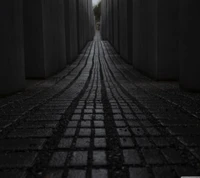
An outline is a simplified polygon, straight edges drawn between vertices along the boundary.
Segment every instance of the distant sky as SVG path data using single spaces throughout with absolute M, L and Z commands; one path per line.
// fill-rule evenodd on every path
M 93 7 L 94 5 L 95 7 L 96 3 L 97 5 L 100 0 L 92 0 L 93 2 Z

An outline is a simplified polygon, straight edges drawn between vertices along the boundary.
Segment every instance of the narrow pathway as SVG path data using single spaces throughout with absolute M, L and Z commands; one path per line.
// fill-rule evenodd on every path
M 30 88 L 25 91 L 9 97 L 0 99 L 0 178 L 104 178 L 174 178 L 182 176 L 191 176 L 200 175 L 200 95 L 180 91 L 175 82 L 155 82 L 137 72 L 120 58 L 109 43 L 100 39 L 98 32 L 93 41 L 88 44 L 75 62 L 60 73 Z

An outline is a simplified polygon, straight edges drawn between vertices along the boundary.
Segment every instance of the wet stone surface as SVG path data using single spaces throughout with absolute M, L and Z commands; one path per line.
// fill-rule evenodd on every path
M 179 90 L 177 83 L 173 82 L 155 82 L 135 71 L 121 59 L 108 42 L 100 40 L 98 33 L 94 40 L 88 44 L 75 62 L 60 73 L 24 91 L 0 100 L 0 178 L 107 178 L 177 178 L 181 176 L 200 176 L 200 120 L 199 116 L 200 100 L 200 95 L 184 92 Z

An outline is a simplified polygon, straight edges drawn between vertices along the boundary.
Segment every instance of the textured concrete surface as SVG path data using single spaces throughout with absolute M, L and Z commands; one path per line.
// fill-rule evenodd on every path
M 199 58 L 199 42 L 198 42 L 200 38 L 199 31 L 200 30 L 197 21 L 200 15 L 198 9 L 196 5 L 197 1 L 193 1 L 193 2 L 186 0 L 180 2 L 180 17 L 181 21 L 180 26 L 180 50 L 179 48 L 180 54 L 179 58 L 180 60 L 180 84 L 183 88 L 195 91 L 200 91 L 200 72 L 199 67 L 200 63 Z
M 109 177 L 130 178 L 148 178 L 155 177 L 180 178 L 181 176 L 200 175 L 200 114 L 199 110 L 200 104 L 200 95 L 181 91 L 177 82 L 156 82 L 142 75 L 136 71 L 132 70 L 132 66 L 126 64 L 114 50 L 107 41 L 100 41 L 98 33 L 94 41 L 89 43 L 75 62 L 60 73 L 16 95 L 0 99 L 0 177 L 13 178 L 22 178 L 43 177 L 60 178 L 64 177 L 71 178 L 80 177 L 105 178 Z
M 132 58 L 132 19 L 132 1 L 128 0 L 119 0 L 119 36 L 119 40 L 120 48 L 119 52 L 121 56 L 127 63 L 131 64 L 133 59 Z
M 25 80 L 24 59 L 24 55 L 23 50 L 24 46 L 23 41 L 23 8 L 22 10 L 23 5 L 21 0 L 17 1 L 18 0 L 11 0 L 9 1 L 4 1 L 0 2 L 0 38 L 0 55 L 1 53 L 0 62 L 0 95 L 3 95 L 18 91 L 19 90 L 24 88 L 25 86 Z
M 155 0 L 151 1 L 146 1 L 134 0 L 132 13 L 133 19 L 133 45 L 132 49 L 133 53 L 133 66 L 155 79 L 160 80 L 168 80 L 170 79 L 177 80 L 179 76 L 179 60 L 178 56 L 179 20 L 179 11 L 177 10 L 179 6 L 178 1 L 159 1 Z
M 64 4 L 63 0 L 56 1 L 52 0 L 46 1 L 41 0 L 39 1 L 24 1 L 23 6 L 24 4 L 24 28 L 25 50 L 26 78 L 45 78 L 57 72 L 65 67 L 66 63 L 66 55 L 65 36 L 64 13 Z
M 77 22 L 78 18 L 77 17 L 77 1 L 73 0 L 66 0 L 64 1 L 65 9 L 64 7 L 65 13 L 65 35 L 66 41 L 65 39 L 66 47 L 66 59 L 68 64 L 72 63 L 77 57 L 78 55 L 78 37 Z
M 113 46 L 114 46 L 116 51 L 119 52 L 120 47 L 119 44 L 119 2 L 118 0 L 114 0 L 113 3 L 113 39 L 114 37 L 113 42 Z

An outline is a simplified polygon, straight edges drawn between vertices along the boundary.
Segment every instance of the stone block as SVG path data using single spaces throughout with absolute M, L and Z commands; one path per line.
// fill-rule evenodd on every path
M 73 0 L 64 0 L 65 14 L 65 27 L 66 49 L 66 53 L 67 63 L 71 63 L 77 58 L 78 52 L 78 46 L 77 29 L 77 1 Z
M 200 28 L 198 22 L 199 16 L 200 18 L 200 13 L 198 9 L 198 1 L 196 0 L 192 1 L 186 0 L 182 0 L 184 1 L 180 1 L 180 46 L 179 50 L 180 70 L 180 86 L 185 89 L 192 91 L 200 91 L 200 72 L 199 68 L 200 64 L 199 55 L 199 42 L 200 36 L 199 32 Z
M 119 37 L 120 49 L 119 51 L 121 56 L 127 63 L 131 64 L 132 62 L 132 39 L 132 20 L 129 19 L 132 19 L 132 1 L 128 0 L 119 0 Z
M 119 0 L 113 0 L 113 45 L 116 51 L 119 52 Z
M 24 88 L 25 87 L 25 83 L 24 60 L 24 52 L 23 47 L 24 49 L 23 38 L 23 4 L 22 0 L 11 0 L 9 1 L 2 1 L 0 7 L 0 21 L 1 25 L 0 32 L 0 39 L 1 37 L 0 46 L 1 44 L 0 51 L 1 56 L 0 65 L 0 81 L 1 85 L 0 90 L 0 95 L 6 95 L 15 92 Z
M 133 66 L 138 69 L 144 73 L 157 80 L 167 80 L 171 79 L 174 80 L 178 79 L 179 62 L 178 61 L 178 33 L 179 29 L 178 22 L 179 24 L 178 6 L 178 1 L 160 1 L 156 0 L 146 1 L 133 0 L 133 17 L 132 21 L 133 35 L 133 44 L 132 48 L 133 54 Z
M 53 1 L 55 0 L 46 0 L 28 1 L 24 0 L 24 27 L 25 49 L 25 60 L 26 78 L 45 78 L 59 71 L 66 66 L 66 58 L 65 35 L 64 10 L 64 0 Z

